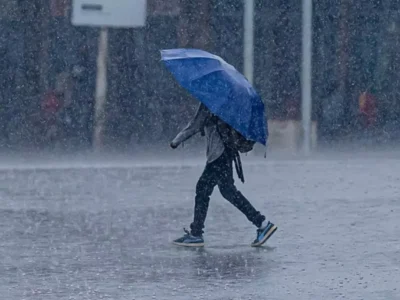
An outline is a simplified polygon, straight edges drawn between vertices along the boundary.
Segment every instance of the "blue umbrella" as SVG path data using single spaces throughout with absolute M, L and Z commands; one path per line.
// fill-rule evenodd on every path
M 237 71 L 234 67 L 226 62 L 220 57 L 202 50 L 192 49 L 170 49 L 161 51 L 161 56 L 166 66 L 173 75 L 180 85 L 186 89 L 201 102 L 214 114 L 230 125 L 248 139 L 266 145 L 268 134 L 264 105 L 260 97 L 251 85 L 242 74 Z

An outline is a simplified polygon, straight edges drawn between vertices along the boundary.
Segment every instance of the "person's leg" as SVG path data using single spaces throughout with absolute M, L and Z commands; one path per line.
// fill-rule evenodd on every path
M 237 189 L 234 183 L 233 172 L 232 160 L 227 154 L 223 164 L 220 164 L 220 175 L 218 179 L 218 186 L 222 196 L 242 212 L 247 218 L 251 222 L 258 228 L 257 232 L 257 236 L 256 240 L 252 244 L 252 246 L 260 246 L 266 242 L 269 237 L 276 231 L 277 227 L 273 223 L 269 222 L 265 223 L 266 217 L 254 208 L 254 207 L 246 197 L 239 191 Z
M 204 170 L 197 183 L 196 187 L 196 191 L 194 213 L 194 219 L 190 226 L 192 232 L 190 232 L 185 229 L 186 234 L 182 237 L 173 241 L 174 244 L 182 246 L 193 246 L 195 247 L 204 246 L 204 241 L 202 236 L 203 232 L 204 225 L 209 205 L 210 197 L 217 182 L 216 163 L 212 162 L 207 164 Z
M 206 165 L 205 169 L 202 174 L 197 183 L 196 187 L 196 191 L 194 213 L 194 220 L 190 226 L 191 230 L 191 234 L 195 236 L 201 236 L 203 233 L 204 224 L 206 219 L 207 214 L 209 205 L 210 197 L 217 183 L 217 174 L 215 168 L 215 162 Z
M 265 216 L 263 216 L 260 212 L 256 210 L 246 197 L 244 197 L 242 193 L 238 191 L 234 183 L 232 160 L 227 154 L 224 161 L 220 165 L 218 185 L 221 195 L 238 209 L 246 216 L 249 221 L 253 223 L 256 227 L 260 227 L 265 220 Z

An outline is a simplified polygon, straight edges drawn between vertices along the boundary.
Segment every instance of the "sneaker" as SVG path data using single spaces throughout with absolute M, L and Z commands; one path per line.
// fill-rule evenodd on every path
M 277 229 L 277 226 L 270 222 L 268 222 L 268 224 L 264 227 L 257 229 L 257 236 L 256 238 L 251 245 L 253 247 L 258 247 L 264 244 L 273 234 Z
M 173 241 L 173 244 L 181 246 L 190 247 L 203 247 L 204 245 L 204 240 L 202 236 L 193 236 L 188 230 L 184 229 L 185 233 L 186 233 L 184 236 Z

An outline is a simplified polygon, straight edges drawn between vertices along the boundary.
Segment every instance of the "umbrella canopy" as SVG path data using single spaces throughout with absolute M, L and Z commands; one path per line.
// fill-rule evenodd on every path
M 161 51 L 162 60 L 178 82 L 183 87 L 206 106 L 209 110 L 235 129 L 248 139 L 266 145 L 268 134 L 264 105 L 260 97 L 245 77 L 232 66 L 219 57 L 205 51 L 196 49 L 169 49 Z

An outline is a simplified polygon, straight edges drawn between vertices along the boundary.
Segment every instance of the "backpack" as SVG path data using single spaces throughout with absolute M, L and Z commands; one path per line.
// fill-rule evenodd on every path
M 207 119 L 204 124 L 200 131 L 202 136 L 205 136 L 204 128 L 207 124 L 212 123 L 216 124 L 216 129 L 225 147 L 229 149 L 231 153 L 239 179 L 244 183 L 244 176 L 240 157 L 239 153 L 245 153 L 250 152 L 253 148 L 256 142 L 247 139 L 240 133 L 228 124 L 224 122 L 216 116 L 212 114 L 211 118 Z
M 246 153 L 250 152 L 253 148 L 256 142 L 247 139 L 243 135 L 228 124 L 219 119 L 216 120 L 217 130 L 220 135 L 223 142 L 225 146 L 235 152 Z

